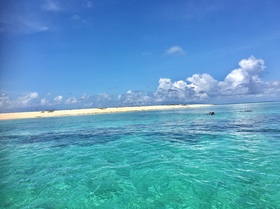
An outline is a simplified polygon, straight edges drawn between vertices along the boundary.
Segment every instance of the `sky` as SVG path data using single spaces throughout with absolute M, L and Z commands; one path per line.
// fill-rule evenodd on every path
M 277 101 L 280 97 L 280 0 L 110 0 L 10 0 L 1 2 L 0 7 L 0 112 L 8 112 L 26 110 L 59 109 L 167 104 L 214 103 L 226 103 L 268 101 Z

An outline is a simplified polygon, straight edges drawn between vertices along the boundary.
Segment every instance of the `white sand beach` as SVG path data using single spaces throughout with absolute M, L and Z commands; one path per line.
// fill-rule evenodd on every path
M 114 113 L 127 112 L 142 111 L 161 110 L 191 108 L 197 108 L 201 107 L 212 106 L 212 104 L 192 104 L 190 105 L 168 105 L 148 106 L 126 107 L 103 108 L 101 108 L 81 109 L 65 110 L 43 111 L 31 112 L 27 112 L 5 113 L 1 113 L 0 116 L 0 120 L 20 119 L 33 118 L 57 117 L 66 116 L 75 116 L 82 115 L 99 114 Z

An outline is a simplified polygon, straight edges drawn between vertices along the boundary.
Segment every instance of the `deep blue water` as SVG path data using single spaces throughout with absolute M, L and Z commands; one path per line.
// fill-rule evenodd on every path
M 192 108 L 181 110 L 137 112 L 129 113 L 34 119 L 0 121 L 0 208 L 201 208 L 205 209 L 226 208 L 244 208 L 273 209 L 280 208 L 280 103 L 272 102 L 268 103 L 258 103 L 223 105 L 200 108 Z M 206 115 L 210 111 L 214 111 L 216 115 Z

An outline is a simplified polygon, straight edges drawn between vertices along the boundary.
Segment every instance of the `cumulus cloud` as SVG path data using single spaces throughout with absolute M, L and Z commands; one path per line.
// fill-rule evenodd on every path
M 172 82 L 171 79 L 167 78 L 161 78 L 159 81 L 159 85 L 155 93 L 154 92 L 154 97 L 155 101 L 160 103 L 163 102 L 179 102 L 186 99 L 191 97 L 195 92 L 194 92 L 193 88 L 189 88 L 186 82 L 181 80 L 180 81 Z
M 253 56 L 252 56 L 248 59 L 244 59 L 239 62 L 239 68 L 235 69 L 228 74 L 224 80 L 224 81 L 219 82 L 218 87 L 219 85 L 221 95 L 247 94 L 254 94 L 263 93 L 261 92 L 265 90 L 265 84 L 261 79 L 259 74 L 265 69 L 264 61 L 261 59 L 257 59 Z
M 129 90 L 125 93 L 118 95 L 114 95 L 106 93 L 102 93 L 95 96 L 91 96 L 84 94 L 80 97 L 75 97 L 75 96 L 65 99 L 60 94 L 52 99 L 50 93 L 44 98 L 39 101 L 39 94 L 36 92 L 30 92 L 22 96 L 15 98 L 11 98 L 7 95 L 3 93 L 0 96 L 0 104 L 1 112 L 15 108 L 38 107 L 43 107 L 56 105 L 59 107 L 71 108 L 92 107 L 129 106 L 178 103 L 203 102 L 215 103 L 215 101 L 224 102 L 231 102 L 254 101 L 278 99 L 280 98 L 280 80 L 267 82 L 262 80 L 261 76 L 266 67 L 264 61 L 251 56 L 247 59 L 243 59 L 239 62 L 239 66 L 228 73 L 223 80 L 219 81 L 214 78 L 209 74 L 195 74 L 183 80 L 172 81 L 170 78 L 160 78 L 159 80 L 157 89 L 153 93 L 149 93 L 142 91 L 137 91 Z
M 54 101 L 58 103 L 62 102 L 63 98 L 60 94 L 59 96 L 55 97 L 54 100 Z
M 40 102 L 41 104 L 42 105 L 49 105 L 50 103 L 50 101 L 48 99 L 44 98 L 43 99 L 42 98 Z
M 18 102 L 24 105 L 26 105 L 35 100 L 38 98 L 39 98 L 39 94 L 36 92 L 32 92 L 28 93 L 24 96 L 18 98 Z
M 244 70 L 245 71 L 246 71 L 251 74 L 255 74 L 259 73 L 265 69 L 264 61 L 261 59 L 257 59 L 253 56 L 252 56 L 248 59 L 243 59 L 239 62 L 240 68 Z
M 187 87 L 192 88 L 195 92 L 196 95 L 200 98 L 206 98 L 211 95 L 215 94 L 217 91 L 217 87 L 218 81 L 214 79 L 211 75 L 207 74 L 201 74 L 203 75 L 195 74 L 193 76 L 185 79 L 191 83 L 187 85 Z
M 75 105 L 72 107 L 86 107 L 84 106 L 89 107 L 92 102 L 91 100 L 90 102 L 91 97 L 85 93 L 80 97 L 73 96 L 65 100 L 63 100 L 63 97 L 61 96 L 57 96 L 59 97 L 55 98 L 61 102 L 64 101 L 64 103 L 64 104 L 69 105 Z
M 265 95 L 280 96 L 280 81 L 271 81 L 273 82 L 269 82 L 262 85 L 265 86 L 263 94 Z
M 227 75 L 223 81 L 218 81 L 208 74 L 195 74 L 187 78 L 186 81 L 181 80 L 172 82 L 170 78 L 161 78 L 156 92 L 154 93 L 156 101 L 161 102 L 168 102 L 175 101 L 179 102 L 196 101 L 207 101 L 226 96 L 227 100 L 230 97 L 234 98 L 242 95 L 244 99 L 246 96 L 266 97 L 279 95 L 280 81 L 264 82 L 261 78 L 261 73 L 266 68 L 263 59 L 256 59 L 253 55 L 247 59 L 242 59 L 239 63 L 239 68 L 233 70 Z
M 165 54 L 168 55 L 179 55 L 177 56 L 181 55 L 184 55 L 185 53 L 185 51 L 179 46 L 175 45 L 166 50 Z
M 168 90 L 172 88 L 173 84 L 171 81 L 171 79 L 167 78 L 160 78 L 159 83 L 158 89 L 164 90 Z
M 44 98 L 40 100 L 40 104 L 43 106 L 52 106 L 60 104 L 63 102 L 63 96 L 60 95 L 52 99 L 48 97 L 52 95 L 49 93 L 47 94 L 48 98 Z
M 7 95 L 4 93 L 1 94 L 0 99 L 0 112 L 5 112 L 5 111 L 22 109 L 36 107 L 39 105 L 40 105 L 39 94 L 36 92 L 30 92 L 22 96 L 20 96 L 16 98 L 11 98 Z
M 136 91 L 128 90 L 125 94 L 119 95 L 118 94 L 118 99 L 117 103 L 121 105 L 122 106 L 136 106 L 147 105 L 151 104 L 152 100 L 152 96 L 147 93 L 142 91 Z
M 68 104 L 73 104 L 78 103 L 79 100 L 74 96 L 69 98 L 68 98 L 65 103 Z

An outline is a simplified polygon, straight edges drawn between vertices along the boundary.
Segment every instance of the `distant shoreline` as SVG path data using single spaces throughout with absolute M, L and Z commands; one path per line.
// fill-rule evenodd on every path
M 81 109 L 65 110 L 51 110 L 31 112 L 27 112 L 7 113 L 1 113 L 0 116 L 0 120 L 12 120 L 17 119 L 38 118 L 58 117 L 73 116 L 85 115 L 98 114 L 105 114 L 112 113 L 131 112 L 141 111 L 162 110 L 174 109 L 195 108 L 211 106 L 214 104 L 192 104 L 188 105 L 166 105 L 148 106 L 126 107 L 103 108 L 101 108 Z

